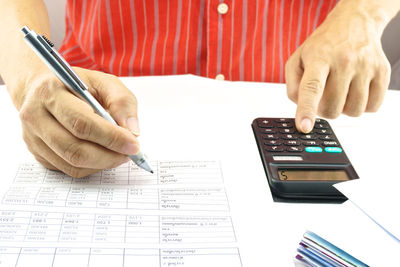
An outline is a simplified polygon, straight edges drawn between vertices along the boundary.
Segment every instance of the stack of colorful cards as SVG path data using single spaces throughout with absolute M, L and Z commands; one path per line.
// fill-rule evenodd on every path
M 307 231 L 303 236 L 301 241 L 297 250 L 297 254 L 295 258 L 295 262 L 296 266 L 329 267 L 364 267 L 368 266 L 359 260 L 350 255 L 344 251 L 325 240 L 314 233 L 309 231 Z

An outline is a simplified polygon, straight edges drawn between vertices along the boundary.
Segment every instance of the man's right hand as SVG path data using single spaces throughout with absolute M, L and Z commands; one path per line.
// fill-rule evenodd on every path
M 139 131 L 137 115 L 137 102 L 135 96 L 122 83 L 117 77 L 104 73 L 77 68 L 73 68 L 88 86 L 90 91 L 103 107 L 107 110 L 120 126 L 115 126 L 94 112 L 89 105 L 71 93 L 58 79 L 53 73 L 47 72 L 35 76 L 27 81 L 25 90 L 15 90 L 25 93 L 18 103 L 23 132 L 23 136 L 28 148 L 39 162 L 47 168 L 61 171 L 73 177 L 83 177 L 107 168 L 112 168 L 130 160 L 127 155 L 139 153 L 139 146 L 137 138 Z

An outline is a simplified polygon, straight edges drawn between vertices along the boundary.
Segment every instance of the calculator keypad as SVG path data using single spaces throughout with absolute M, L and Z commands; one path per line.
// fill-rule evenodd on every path
M 340 181 L 344 173 L 347 178 L 343 176 L 343 180 L 359 178 L 329 123 L 325 120 L 317 118 L 315 121 L 315 125 L 311 132 L 306 134 L 297 131 L 294 118 L 273 118 L 264 117 L 254 119 L 251 124 L 258 148 L 274 201 L 281 202 L 315 202 L 342 203 L 346 198 L 339 192 L 332 185 Z M 294 177 L 288 180 L 287 176 Z
M 294 119 L 290 118 L 261 118 L 256 121 L 262 136 L 264 143 L 264 149 L 269 152 L 280 153 L 311 153 L 315 154 L 322 153 L 342 153 L 343 151 L 339 143 L 329 125 L 325 120 L 317 118 L 313 129 L 309 134 L 304 134 L 297 131 Z

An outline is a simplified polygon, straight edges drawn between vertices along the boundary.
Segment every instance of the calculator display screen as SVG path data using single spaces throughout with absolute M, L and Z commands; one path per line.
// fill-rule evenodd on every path
M 344 170 L 288 170 L 278 169 L 279 180 L 306 181 L 343 181 L 350 180 L 350 178 Z

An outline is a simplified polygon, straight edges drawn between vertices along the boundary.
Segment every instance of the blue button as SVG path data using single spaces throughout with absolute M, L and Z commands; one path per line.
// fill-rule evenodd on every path
M 305 150 L 306 152 L 313 153 L 321 153 L 323 151 L 321 147 L 314 147 L 310 146 L 312 147 L 306 147 Z
M 342 153 L 343 151 L 341 148 L 337 147 L 325 147 L 325 151 L 328 153 Z

